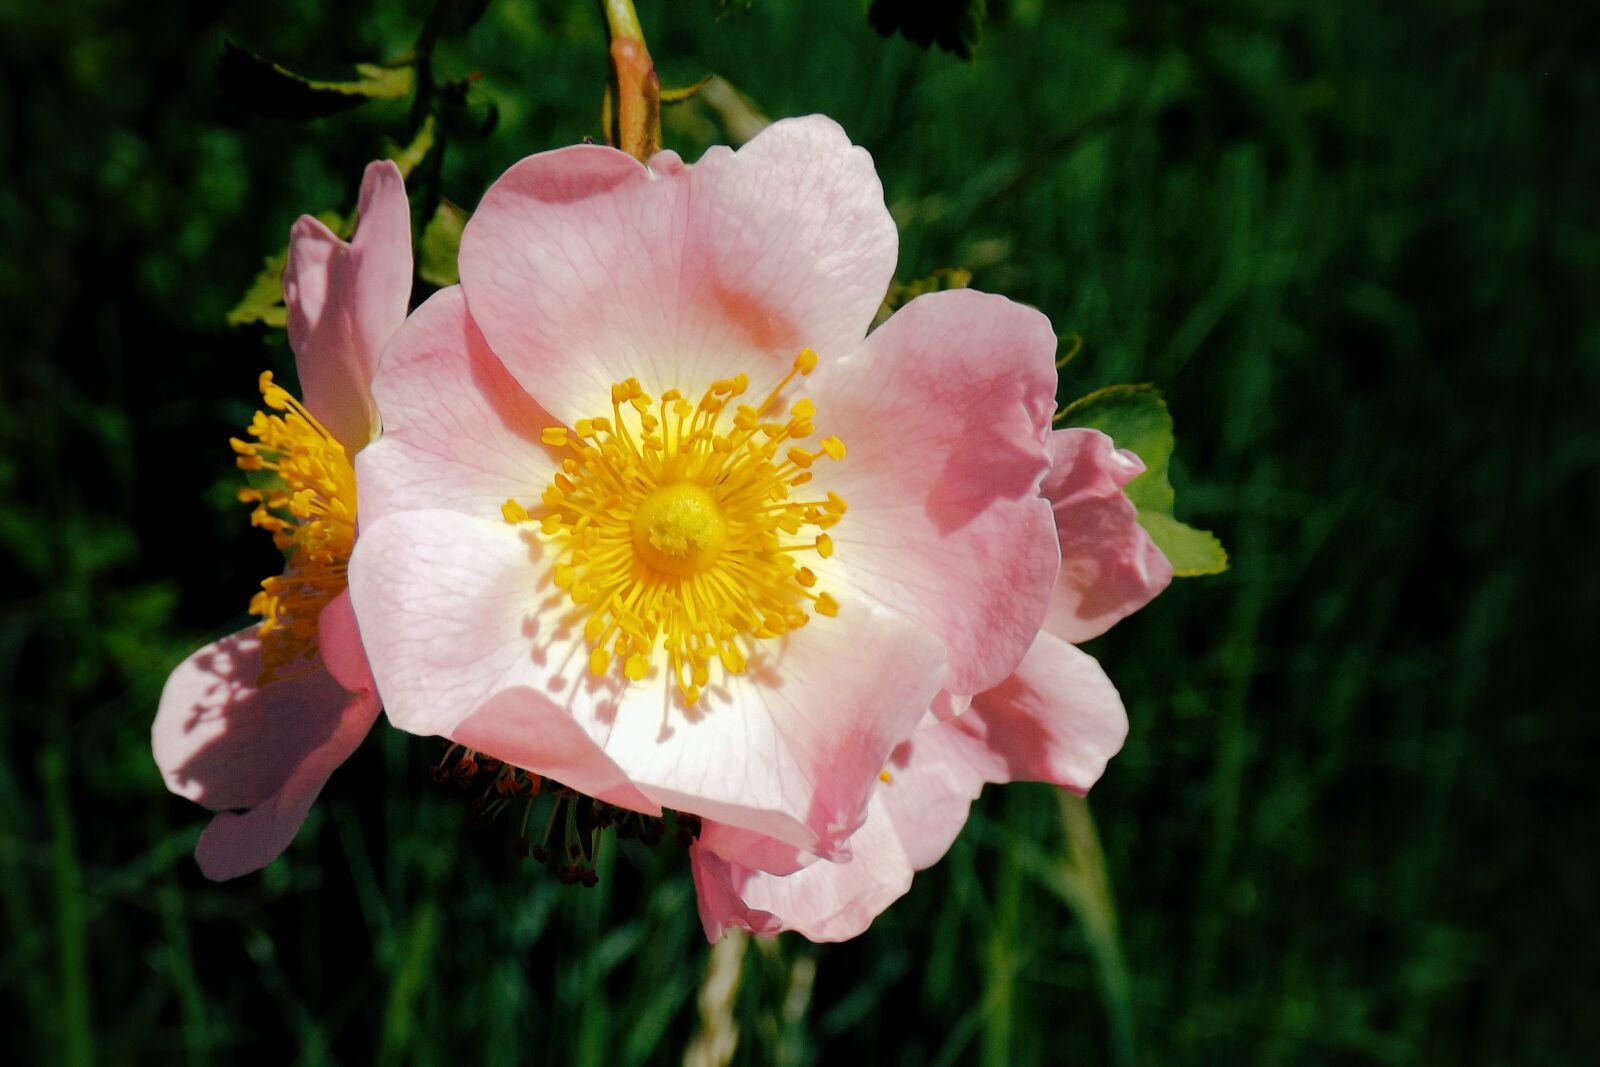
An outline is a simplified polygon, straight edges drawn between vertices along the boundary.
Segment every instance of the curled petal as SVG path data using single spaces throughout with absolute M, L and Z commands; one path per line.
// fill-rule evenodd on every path
M 350 243 L 341 240 L 319 220 L 304 215 L 293 225 L 283 280 L 290 345 L 294 351 L 303 397 L 310 412 L 354 455 L 376 432 L 378 423 L 369 388 L 383 347 L 405 317 L 413 280 L 409 207 L 401 174 L 393 161 L 376 161 L 367 166 L 360 193 L 358 229 Z
M 1027 780 L 1050 782 L 1083 794 L 1098 780 L 1110 758 L 1120 750 L 1129 726 L 1120 695 L 1093 657 L 1047 632 L 1041 632 L 1017 670 L 1000 685 L 975 696 L 970 711 L 941 726 L 959 737 L 964 758 L 990 783 Z
M 1173 568 L 1138 522 L 1136 509 L 1122 488 L 1145 468 L 1134 454 L 1115 448 L 1110 438 L 1095 429 L 1072 428 L 1055 431 L 1049 443 L 1052 465 L 1042 487 L 1052 506 L 1061 546 L 1062 566 L 1044 625 L 1050 632 L 1075 644 L 1094 638 L 1157 596 L 1171 581 Z
M 714 942 L 730 927 L 767 935 L 790 929 L 816 942 L 847 940 L 865 931 L 878 914 L 908 891 L 914 872 L 886 810 L 874 799 L 866 821 L 854 836 L 851 859 L 841 862 L 818 861 L 789 875 L 776 875 L 725 861 L 698 841 L 690 850 L 702 923 L 708 938 Z

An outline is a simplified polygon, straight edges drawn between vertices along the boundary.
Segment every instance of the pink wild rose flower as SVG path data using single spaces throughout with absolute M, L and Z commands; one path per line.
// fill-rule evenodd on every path
M 199 649 L 175 669 L 166 684 L 152 729 L 153 754 L 170 790 L 217 812 L 197 843 L 196 858 L 205 876 L 218 880 L 240 876 L 269 864 L 289 845 L 326 780 L 363 740 L 381 710 L 351 611 L 344 575 L 356 536 L 356 482 L 351 460 L 379 430 L 370 387 L 381 349 L 406 316 L 412 277 L 409 210 L 401 173 L 391 161 L 369 164 L 360 190 L 358 231 L 347 244 L 309 215 L 293 224 L 283 282 L 289 337 L 304 395 L 303 405 L 263 373 L 261 384 L 266 411 L 257 413 L 249 429 L 254 441 L 234 441 L 240 467 L 269 478 L 261 489 L 241 489 L 241 499 L 256 504 L 251 522 L 270 531 L 286 557 L 284 574 L 265 580 L 249 608 L 262 622 Z
M 877 775 L 941 689 L 978 693 L 1001 683 L 1024 657 L 1043 619 L 1060 557 L 1049 505 L 1039 494 L 1053 405 L 1055 336 L 1042 314 L 996 296 L 960 290 L 919 297 L 867 335 L 896 263 L 898 239 L 870 157 L 828 119 L 812 117 L 777 122 L 736 152 L 714 147 L 692 167 L 665 151 L 645 165 L 614 149 L 583 144 L 519 161 L 488 190 L 461 238 L 460 285 L 437 293 L 398 332 L 373 383 L 386 433 L 358 457 L 364 528 L 350 565 L 351 598 L 390 722 L 419 734 L 438 735 L 616 805 L 651 814 L 671 807 L 816 855 L 830 855 L 861 826 Z
M 1122 488 L 1144 468 L 1132 453 L 1115 449 L 1109 437 L 1092 429 L 1063 429 L 1051 435 L 1052 466 L 1043 487 L 1054 508 L 1063 561 L 1045 624 L 1017 669 L 1000 684 L 966 701 L 943 693 L 912 736 L 889 757 L 869 804 L 867 821 L 850 841 L 845 862 L 828 862 L 721 824 L 707 823 L 691 854 L 703 926 L 713 942 L 730 926 L 768 935 L 791 929 L 819 942 L 853 938 L 910 888 L 913 873 L 937 862 L 952 845 L 984 784 L 1028 780 L 1054 783 L 1082 794 L 1096 781 L 1125 738 L 1128 723 L 1118 693 L 1094 659 L 1076 648 L 1148 602 L 1169 584 L 1173 569 L 1142 528 Z

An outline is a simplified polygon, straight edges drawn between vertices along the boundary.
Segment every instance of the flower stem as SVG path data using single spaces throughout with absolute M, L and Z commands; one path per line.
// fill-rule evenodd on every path
M 637 41 L 642 45 L 644 41 L 643 31 L 632 0 L 603 0 L 604 12 L 611 35 L 613 39 L 624 38 Z
M 644 163 L 662 147 L 660 119 L 660 84 L 645 43 L 643 32 L 632 0 L 603 0 L 602 6 L 611 38 L 610 47 L 611 71 L 602 112 L 606 141 Z

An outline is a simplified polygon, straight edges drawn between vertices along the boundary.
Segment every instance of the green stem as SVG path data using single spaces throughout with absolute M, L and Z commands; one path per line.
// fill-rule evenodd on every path
M 632 0 L 602 0 L 603 10 L 612 39 L 620 38 L 644 42 L 643 31 Z
M 432 75 L 432 53 L 454 0 L 438 0 L 423 27 L 413 50 L 415 69 L 415 91 L 408 124 L 409 134 L 415 136 L 427 116 L 435 87 Z

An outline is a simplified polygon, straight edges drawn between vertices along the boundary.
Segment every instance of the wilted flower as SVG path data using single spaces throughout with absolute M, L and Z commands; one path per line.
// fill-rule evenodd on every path
M 406 316 L 412 277 L 409 212 L 402 177 L 392 162 L 370 164 L 361 188 L 358 231 L 348 244 L 308 215 L 293 225 L 283 282 L 289 335 L 304 395 L 302 404 L 263 373 L 260 386 L 266 410 L 256 413 L 247 440 L 234 440 L 239 466 L 253 477 L 239 499 L 254 505 L 252 523 L 269 531 L 285 557 L 284 573 L 264 580 L 249 609 L 261 622 L 198 650 L 174 670 L 165 687 L 152 729 L 153 752 L 170 790 L 218 812 L 197 844 L 196 858 L 206 876 L 221 880 L 254 871 L 275 859 L 290 843 L 326 780 L 362 741 L 380 708 L 346 594 L 346 568 L 356 538 L 357 500 L 352 459 L 378 430 L 369 386 L 382 347 Z
M 396 726 L 458 742 L 624 808 L 685 811 L 826 856 L 860 827 L 876 777 L 940 690 L 980 693 L 1007 678 L 1034 639 L 1059 567 L 1050 506 L 1038 495 L 1054 393 L 1054 335 L 1043 315 L 996 296 L 960 290 L 920 297 L 866 336 L 894 269 L 898 238 L 870 159 L 829 119 L 779 121 L 737 152 L 714 148 L 691 168 L 669 151 L 644 166 L 615 149 L 580 145 L 525 158 L 492 185 L 463 234 L 459 286 L 432 297 L 395 336 L 373 385 L 386 435 L 359 456 L 364 529 L 350 566 L 351 593 L 378 688 Z
M 1026 780 L 1050 782 L 1083 794 L 1096 781 L 1125 738 L 1128 723 L 1119 695 L 1093 658 L 1075 647 L 1147 603 L 1171 581 L 1172 567 L 1141 527 L 1122 489 L 1144 466 L 1095 429 L 1065 429 L 1052 434 L 1052 467 L 1043 487 L 1054 508 L 1064 558 L 1045 626 L 1014 673 L 999 685 L 975 696 L 966 710 L 948 693 L 936 702 L 914 734 L 888 759 L 870 803 L 866 822 L 848 843 L 849 857 L 844 862 L 829 862 L 739 830 L 709 823 L 691 851 L 701 916 L 708 937 L 715 942 L 729 926 L 766 934 L 793 929 L 815 940 L 843 940 L 863 932 L 874 918 L 909 889 L 913 873 L 937 862 L 953 843 L 984 784 Z

